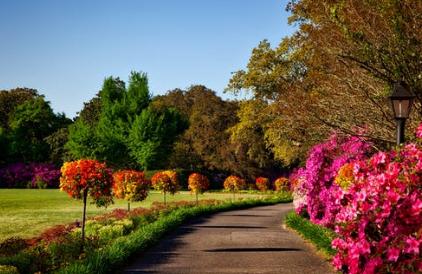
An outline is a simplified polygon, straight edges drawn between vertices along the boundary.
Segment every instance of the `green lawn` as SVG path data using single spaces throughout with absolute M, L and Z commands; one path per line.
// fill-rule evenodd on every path
M 27 238 L 37 235 L 45 229 L 54 225 L 68 223 L 77 220 L 81 220 L 82 208 L 82 202 L 70 198 L 64 193 L 56 189 L 39 190 L 37 189 L 0 189 L 0 241 L 13 236 L 17 236 Z M 87 208 L 87 215 L 91 216 L 109 211 L 116 208 L 127 208 L 127 202 L 120 200 L 115 200 L 115 203 L 106 209 L 97 207 L 90 204 Z M 149 207 L 153 201 L 162 201 L 164 197 L 160 193 L 152 191 L 144 202 L 131 203 L 131 208 L 140 207 Z M 167 194 L 167 201 L 195 200 L 195 196 L 185 191 L 172 196 Z M 200 199 L 230 199 L 233 195 L 226 193 L 205 193 L 204 195 L 200 195 Z M 249 194 L 240 194 L 235 197 L 244 197 L 259 196 Z

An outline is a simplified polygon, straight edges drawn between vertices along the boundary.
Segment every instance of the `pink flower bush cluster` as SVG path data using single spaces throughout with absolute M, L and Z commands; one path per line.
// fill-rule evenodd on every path
M 422 122 L 416 131 L 417 142 L 386 152 L 379 152 L 369 157 L 370 145 L 354 137 L 342 138 L 334 135 L 327 141 L 312 148 L 304 168 L 297 171 L 290 179 L 295 182 L 294 202 L 297 213 L 308 213 L 312 222 L 334 228 L 337 236 L 331 244 L 337 252 L 333 259 L 334 266 L 344 273 L 422 273 Z
M 422 245 L 422 148 L 415 144 L 409 144 L 399 150 L 388 152 L 379 152 L 367 160 L 353 162 L 353 182 L 348 190 L 335 192 L 336 198 L 335 203 L 340 209 L 337 215 L 335 229 L 338 236 L 332 243 L 333 247 L 338 251 L 333 260 L 334 267 L 349 273 L 422 273 L 421 249 Z M 418 132 L 420 139 L 422 135 Z
M 340 210 L 340 206 L 336 202 L 336 196 L 333 195 L 342 189 L 334 182 L 338 170 L 345 164 L 357 160 L 365 159 L 370 152 L 370 144 L 364 140 L 360 138 L 352 136 L 341 136 L 337 134 L 332 134 L 326 142 L 317 145 L 312 148 L 307 159 L 305 167 L 301 168 L 293 174 L 290 180 L 296 182 L 294 190 L 294 204 L 297 213 L 301 214 L 305 213 L 309 214 L 311 221 L 315 223 L 329 227 L 333 227 L 336 214 Z

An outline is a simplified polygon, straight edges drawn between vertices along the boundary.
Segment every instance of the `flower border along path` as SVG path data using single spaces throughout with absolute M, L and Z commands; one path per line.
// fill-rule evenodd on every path
M 284 203 L 291 202 L 291 196 L 282 196 L 263 199 L 249 199 L 232 202 L 224 202 L 220 204 L 210 205 L 200 205 L 196 207 L 183 207 L 173 210 L 168 214 L 161 217 L 156 221 L 150 224 L 144 226 L 126 236 L 120 237 L 108 246 L 87 255 L 85 259 L 76 262 L 58 271 L 57 273 L 76 273 L 80 274 L 87 273 L 112 273 L 125 264 L 133 255 L 150 247 L 157 243 L 164 235 L 178 227 L 188 220 L 197 217 L 223 211 L 247 208 L 264 205 L 271 205 L 279 203 Z

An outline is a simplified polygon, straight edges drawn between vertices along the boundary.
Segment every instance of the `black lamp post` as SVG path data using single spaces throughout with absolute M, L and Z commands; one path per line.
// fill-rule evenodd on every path
M 415 96 L 411 92 L 407 86 L 403 83 L 395 83 L 393 89 L 393 94 L 389 97 L 392 103 L 394 114 L 397 124 L 397 145 L 399 145 L 405 141 L 404 133 L 405 127 L 405 120 L 409 117 Z

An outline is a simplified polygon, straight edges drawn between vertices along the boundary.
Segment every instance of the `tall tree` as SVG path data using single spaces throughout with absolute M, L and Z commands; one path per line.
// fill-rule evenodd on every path
M 74 124 L 69 129 L 69 140 L 66 145 L 73 158 L 83 158 L 87 157 L 109 162 L 112 167 L 118 168 L 139 166 L 143 168 L 153 168 L 164 165 L 173 141 L 182 129 L 180 116 L 173 111 L 165 109 L 161 110 L 149 107 L 151 100 L 151 96 L 149 92 L 147 75 L 143 73 L 132 72 L 129 78 L 129 84 L 127 88 L 124 82 L 117 78 L 110 77 L 105 79 L 102 88 L 96 97 L 87 103 Z
M 267 145 L 272 146 L 276 157 L 287 160 L 287 156 L 279 155 L 276 150 L 281 147 L 296 148 L 302 155 L 312 143 L 317 142 L 333 129 L 349 134 L 362 135 L 371 139 L 378 147 L 384 147 L 394 143 L 394 122 L 387 97 L 390 93 L 392 84 L 400 80 L 404 81 L 417 96 L 416 109 L 409 125 L 414 126 L 414 121 L 421 118 L 421 69 L 422 21 L 421 17 L 422 5 L 419 1 L 406 1 L 384 0 L 375 2 L 370 0 L 321 1 L 300 0 L 290 1 L 288 8 L 292 13 L 290 20 L 298 25 L 298 31 L 290 37 L 283 39 L 279 46 L 273 49 L 265 40 L 253 52 L 246 69 L 234 74 L 228 86 L 229 90 L 236 92 L 242 89 L 252 90 L 255 98 L 263 98 L 270 103 L 266 111 L 273 119 L 266 129 Z
M 9 156 L 16 161 L 22 160 L 25 162 L 32 161 L 36 161 L 40 162 L 49 160 L 49 147 L 45 140 L 45 138 L 52 134 L 58 129 L 67 125 L 70 121 L 63 114 L 55 115 L 50 106 L 42 97 L 35 97 L 37 98 L 26 101 L 17 107 L 10 118 L 9 123 L 10 130 L 9 135 L 10 144 L 9 145 Z

